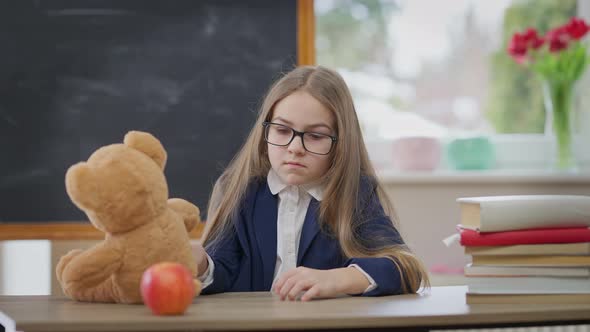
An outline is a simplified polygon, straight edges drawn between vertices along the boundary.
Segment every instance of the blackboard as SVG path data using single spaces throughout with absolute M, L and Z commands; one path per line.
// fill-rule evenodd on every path
M 41 222 L 86 220 L 86 216 L 73 205 L 65 192 L 64 177 L 68 167 L 87 158 L 100 146 L 120 142 L 128 130 L 146 130 L 159 138 L 168 152 L 167 175 L 170 197 L 186 198 L 205 211 L 209 194 L 215 180 L 242 144 L 255 119 L 257 109 L 267 88 L 278 76 L 296 65 L 297 47 L 297 0 L 233 0 L 60 0 L 4 0 L 0 7 L 0 222 Z

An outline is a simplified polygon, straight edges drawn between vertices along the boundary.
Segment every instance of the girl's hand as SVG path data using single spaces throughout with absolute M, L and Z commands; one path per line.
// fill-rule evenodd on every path
M 357 294 L 361 293 L 369 286 L 369 282 L 365 276 L 354 267 L 341 268 L 328 270 L 320 270 L 303 267 L 298 267 L 286 272 L 278 278 L 273 287 L 273 291 L 280 296 L 281 300 L 287 299 L 292 301 L 297 299 L 302 291 L 301 301 L 308 301 L 315 298 L 329 298 L 347 294 Z
M 208 264 L 207 255 L 205 250 L 202 245 L 198 242 L 191 241 L 191 249 L 194 256 L 196 260 L 198 271 L 197 276 L 201 276 L 207 269 L 208 268 Z

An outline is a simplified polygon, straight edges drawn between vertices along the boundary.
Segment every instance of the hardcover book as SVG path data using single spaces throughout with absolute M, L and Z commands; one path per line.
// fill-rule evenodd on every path
M 492 265 L 527 266 L 537 266 L 560 267 L 567 266 L 590 267 L 590 256 L 544 256 L 522 255 L 516 255 L 512 256 L 472 256 L 472 265 Z M 588 282 L 590 286 L 590 281 L 588 281 Z
M 474 229 L 483 232 L 492 232 L 536 228 L 557 228 L 590 226 L 590 196 L 566 195 L 513 195 L 511 196 L 499 196 L 467 197 L 457 199 L 461 210 L 461 223 L 464 227 Z
M 476 294 L 466 293 L 466 303 L 469 304 L 590 304 L 590 294 Z
M 504 246 L 530 244 L 545 244 L 568 243 L 585 243 L 590 242 L 590 229 L 586 227 L 570 228 L 540 229 L 532 229 L 508 231 L 501 232 L 483 233 L 470 229 L 463 228 L 461 224 L 459 227 L 460 244 L 467 247 L 488 246 Z
M 582 242 L 580 243 L 568 243 L 546 244 L 513 245 L 501 246 L 470 246 L 464 247 L 465 254 L 470 255 L 520 255 L 590 255 L 590 242 Z
M 531 266 L 527 267 L 523 266 L 511 266 L 489 265 L 481 265 L 467 264 L 464 269 L 464 275 L 467 277 L 514 277 L 537 276 L 573 277 L 585 277 L 590 278 L 590 268 L 580 267 L 541 267 Z
M 558 277 L 471 277 L 466 279 L 469 293 L 474 294 L 586 294 L 590 295 L 590 279 L 582 277 L 581 278 L 571 277 L 566 278 Z

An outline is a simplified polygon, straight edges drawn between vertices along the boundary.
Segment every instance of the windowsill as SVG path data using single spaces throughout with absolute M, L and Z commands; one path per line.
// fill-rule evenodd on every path
M 468 183 L 532 183 L 547 183 L 590 184 L 590 150 L 582 143 L 588 141 L 590 135 L 576 138 L 574 148 L 576 161 L 580 169 L 576 172 L 561 172 L 549 169 L 549 165 L 553 162 L 550 157 L 550 152 L 554 150 L 553 144 L 547 136 L 539 134 L 499 134 L 488 136 L 494 145 L 495 163 L 495 168 L 490 170 L 474 171 L 459 171 L 450 169 L 445 148 L 446 141 L 442 140 L 441 155 L 434 172 L 397 171 L 395 167 L 395 157 L 407 159 L 408 155 L 395 155 L 392 151 L 393 140 L 367 140 L 369 156 L 381 180 L 385 183 L 437 183 L 441 184 Z
M 472 171 L 456 171 L 442 170 L 430 172 L 404 172 L 392 170 L 376 172 L 379 178 L 384 184 L 405 183 L 422 183 L 426 184 L 447 183 L 560 183 L 583 184 L 590 184 L 590 171 L 571 172 L 571 173 L 546 170 L 494 170 Z

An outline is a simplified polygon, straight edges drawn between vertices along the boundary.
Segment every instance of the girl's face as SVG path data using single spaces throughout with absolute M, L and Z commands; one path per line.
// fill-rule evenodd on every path
M 289 128 L 302 132 L 311 133 L 305 135 L 306 147 L 312 151 L 320 138 L 326 136 L 310 134 L 312 133 L 336 136 L 334 115 L 317 100 L 305 91 L 297 91 L 283 99 L 275 105 L 272 118 L 270 122 L 282 125 L 287 127 L 278 127 L 278 135 L 290 135 Z M 284 183 L 291 185 L 299 185 L 312 183 L 320 179 L 330 167 L 331 159 L 330 154 L 322 155 L 311 153 L 304 148 L 301 136 L 295 136 L 288 146 L 279 146 L 267 143 L 269 159 L 272 167 Z

